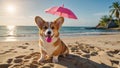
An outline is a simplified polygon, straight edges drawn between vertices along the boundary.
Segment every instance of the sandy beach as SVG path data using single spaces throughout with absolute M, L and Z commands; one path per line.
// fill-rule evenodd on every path
M 9 42 L 5 41 L 6 42 L 0 42 L 0 68 L 120 68 L 120 35 L 118 34 L 114 35 L 108 35 L 90 36 L 82 36 L 76 37 L 62 38 L 62 39 L 67 45 L 70 51 L 70 54 L 66 57 L 59 57 L 59 62 L 57 63 L 51 63 L 51 59 L 46 61 L 45 63 L 37 63 L 37 59 L 38 59 L 40 55 L 39 50 L 38 44 L 38 40 L 32 41 L 13 41 Z

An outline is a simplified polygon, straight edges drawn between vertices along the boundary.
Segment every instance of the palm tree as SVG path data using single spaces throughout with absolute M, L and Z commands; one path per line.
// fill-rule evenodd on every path
M 111 8 L 110 12 L 110 16 L 113 16 L 114 15 L 117 19 L 120 27 L 120 3 L 118 2 L 113 2 L 113 4 L 108 8 Z
M 106 15 L 104 15 L 103 17 L 102 15 L 99 25 L 107 28 L 108 28 L 109 22 L 110 21 L 110 17 Z
M 105 15 L 101 17 L 101 20 L 105 22 L 108 22 L 110 20 L 109 16 Z

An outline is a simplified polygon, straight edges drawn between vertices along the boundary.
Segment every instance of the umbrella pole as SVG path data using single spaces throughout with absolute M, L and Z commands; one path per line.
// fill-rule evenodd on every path
M 60 13 L 60 17 L 62 17 L 62 13 Z

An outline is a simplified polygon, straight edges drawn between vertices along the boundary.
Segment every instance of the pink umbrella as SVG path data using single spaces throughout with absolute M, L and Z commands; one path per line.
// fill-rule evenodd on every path
M 77 19 L 76 15 L 69 9 L 68 8 L 64 8 L 64 5 L 63 5 L 59 7 L 57 6 L 53 7 L 45 10 L 46 13 L 48 13 L 56 15 L 63 17 L 65 17 L 73 19 Z

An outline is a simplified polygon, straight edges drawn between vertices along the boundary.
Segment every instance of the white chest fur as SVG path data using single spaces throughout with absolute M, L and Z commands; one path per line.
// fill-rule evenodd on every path
M 53 46 L 53 42 L 54 42 L 58 39 L 57 38 L 53 38 L 53 41 L 51 43 L 46 42 L 43 37 L 39 39 L 43 42 L 43 45 L 40 44 L 40 49 L 41 47 L 43 51 L 44 50 L 47 54 L 47 55 L 51 56 L 53 53 L 58 47 L 59 46 Z
M 42 48 L 47 54 L 47 55 L 51 56 L 53 52 L 57 49 L 58 46 L 56 46 L 56 47 L 51 44 L 53 43 L 44 43 L 42 47 Z

